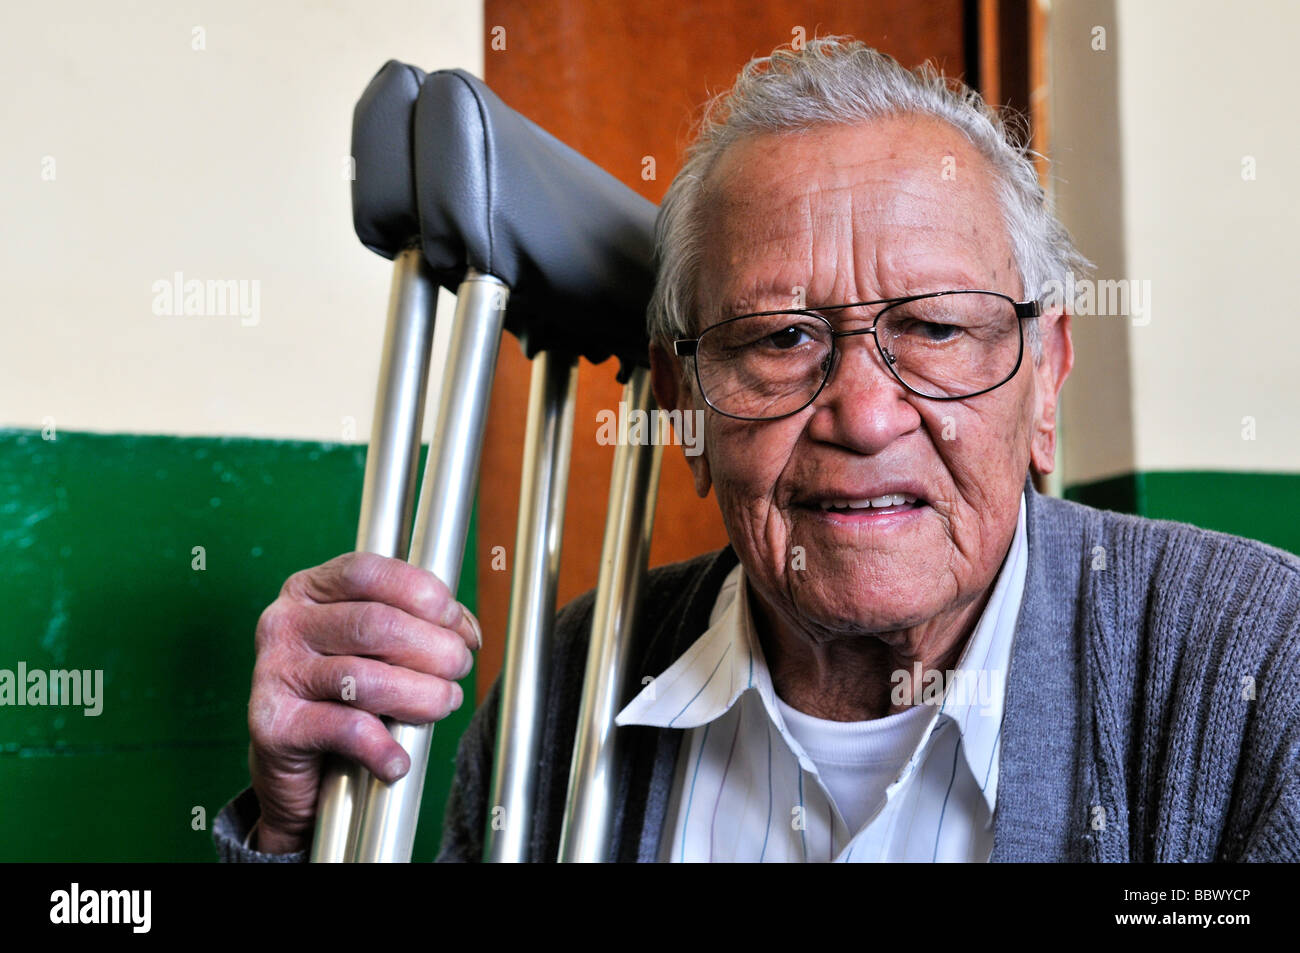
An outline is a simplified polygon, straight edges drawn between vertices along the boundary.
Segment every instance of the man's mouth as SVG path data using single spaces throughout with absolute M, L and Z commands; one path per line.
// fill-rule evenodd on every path
M 899 518 L 913 515 L 929 506 L 921 485 L 901 480 L 896 483 L 880 483 L 875 485 L 837 486 L 828 487 L 797 497 L 797 505 L 837 524 L 846 525 L 891 525 Z
M 822 499 L 818 504 L 821 510 L 836 513 L 868 515 L 882 515 L 905 512 L 927 504 L 916 496 L 906 493 L 889 493 L 868 498 Z

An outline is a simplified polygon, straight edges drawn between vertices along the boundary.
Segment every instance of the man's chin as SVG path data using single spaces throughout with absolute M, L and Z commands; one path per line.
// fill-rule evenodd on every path
M 931 514 L 929 520 L 922 516 L 912 525 L 886 533 L 866 529 L 854 530 L 815 521 L 798 527 L 799 532 L 793 533 L 789 556 L 792 574 L 803 572 L 811 578 L 832 581 L 835 588 L 858 594 L 876 591 L 896 593 L 900 590 L 931 591 L 941 581 L 943 567 L 951 566 L 951 542 Z
M 877 634 L 899 631 L 922 624 L 937 615 L 941 608 L 934 600 L 934 591 L 922 592 L 878 589 L 863 597 L 863 590 L 854 590 L 834 588 L 794 593 L 796 611 L 806 624 L 825 631 L 864 634 Z
M 795 562 L 786 579 L 790 599 L 799 615 L 818 627 L 869 632 L 892 631 L 916 625 L 934 617 L 954 594 L 949 591 L 951 580 L 936 563 L 912 551 L 867 554 L 814 550 L 809 546 L 807 568 L 801 571 Z

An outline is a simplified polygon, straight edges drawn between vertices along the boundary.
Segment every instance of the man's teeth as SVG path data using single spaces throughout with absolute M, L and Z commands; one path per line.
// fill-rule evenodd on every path
M 825 500 L 820 503 L 822 510 L 835 509 L 855 509 L 882 508 L 912 504 L 916 502 L 916 497 L 906 494 L 888 494 L 875 498 L 855 500 Z

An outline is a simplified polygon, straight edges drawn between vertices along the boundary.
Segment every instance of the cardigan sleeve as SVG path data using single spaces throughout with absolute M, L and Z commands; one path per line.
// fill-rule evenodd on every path
M 1230 861 L 1300 863 L 1300 696 L 1300 559 L 1257 543 L 1237 543 L 1232 561 L 1238 575 L 1254 584 L 1251 593 L 1240 598 L 1237 616 L 1231 625 L 1235 639 L 1217 667 L 1234 694 L 1218 706 L 1235 710 L 1244 722 L 1240 752 L 1232 787 L 1228 821 L 1217 859 Z
M 490 789 L 500 694 L 499 675 L 459 741 L 455 763 L 455 773 L 444 813 L 441 845 L 434 862 L 480 862 L 483 854 L 487 804 Z
M 1261 817 L 1242 859 L 1249 862 L 1300 863 L 1300 759 L 1293 757 L 1288 765 L 1284 766 L 1273 798 Z
M 241 792 L 222 809 L 214 823 L 212 836 L 221 863 L 303 863 L 308 859 L 308 852 L 304 850 L 282 854 L 270 854 L 248 847 L 249 836 L 260 817 L 260 806 L 255 793 L 251 787 Z
M 1258 754 L 1247 764 L 1245 776 L 1238 787 L 1259 789 L 1259 811 L 1246 836 L 1240 857 L 1242 861 L 1300 863 L 1300 709 L 1295 700 L 1300 694 L 1300 629 L 1294 629 L 1282 646 L 1290 646 L 1290 653 L 1279 652 L 1259 697 L 1260 707 L 1253 720 L 1255 735 L 1276 739 L 1274 746 L 1263 743 L 1250 745 Z

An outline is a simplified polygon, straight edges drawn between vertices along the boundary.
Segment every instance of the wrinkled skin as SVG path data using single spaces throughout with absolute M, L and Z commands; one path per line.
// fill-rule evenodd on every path
M 889 700 L 890 673 L 913 667 L 954 669 L 1013 539 L 1022 489 L 1030 466 L 1045 474 L 1053 469 L 1057 396 L 1073 362 L 1067 317 L 1055 312 L 1039 318 L 1044 354 L 1036 364 L 1029 353 L 1016 376 L 993 392 L 959 401 L 932 401 L 910 394 L 888 373 L 869 335 L 841 339 L 839 368 L 813 405 L 786 419 L 754 423 L 715 414 L 700 398 L 690 366 L 659 344 L 651 350 L 654 390 L 661 407 L 705 410 L 704 454 L 688 458 L 700 496 L 713 489 L 730 538 L 749 579 L 759 633 L 777 692 L 791 705 L 812 715 L 842 721 L 875 718 L 901 710 Z M 951 289 L 983 289 L 1022 298 L 1022 288 L 987 164 L 958 131 L 935 119 L 913 116 L 744 139 L 723 154 L 706 181 L 705 248 L 698 285 L 696 332 L 737 313 L 794 307 L 793 288 L 803 286 L 808 308 Z M 826 516 L 814 502 L 821 497 L 859 497 L 905 484 L 929 504 L 902 518 L 883 517 L 870 525 Z M 876 308 L 832 315 L 838 327 L 868 327 Z M 946 156 L 955 159 L 955 178 L 942 176 Z
M 285 853 L 310 848 L 324 758 L 328 752 L 339 752 L 390 783 L 409 772 L 410 759 L 381 721 L 382 716 L 421 725 L 442 720 L 464 702 L 458 681 L 472 670 L 475 652 L 483 645 L 479 622 L 435 575 L 402 560 L 354 551 L 289 576 L 275 601 L 262 612 L 256 631 L 257 656 L 249 699 L 250 773 L 261 812 L 250 847 L 269 853 Z

